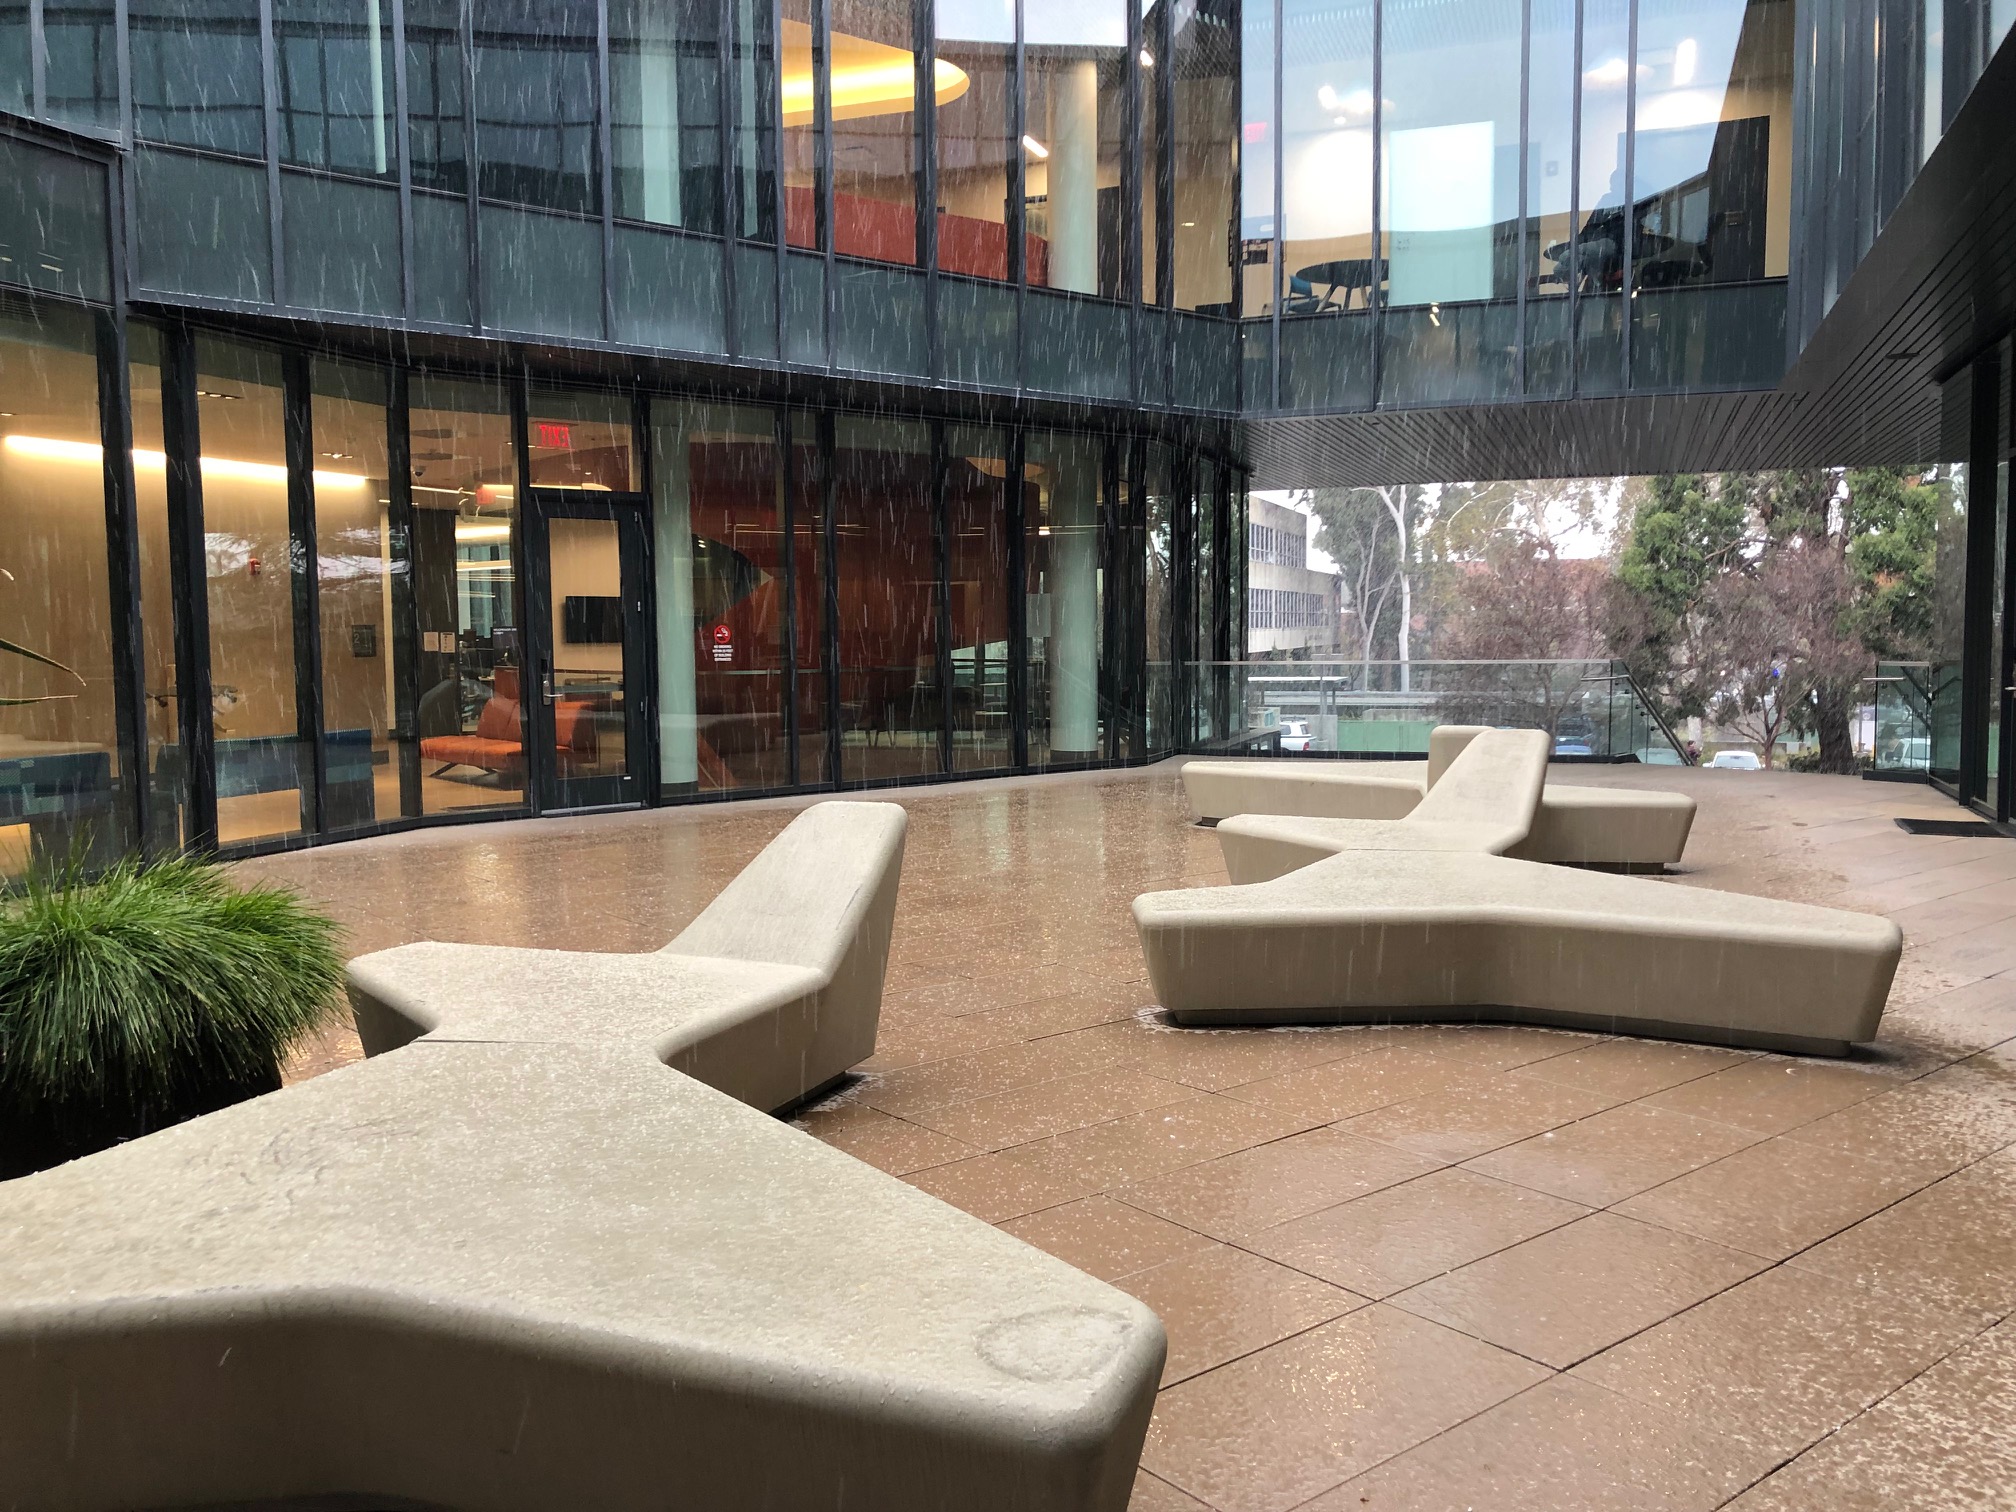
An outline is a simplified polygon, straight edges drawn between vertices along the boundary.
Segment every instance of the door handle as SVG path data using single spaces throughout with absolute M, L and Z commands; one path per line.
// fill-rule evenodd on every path
M 548 671 L 545 675 L 542 682 L 542 694 L 546 701 L 550 703 L 556 701 L 558 695 L 554 685 L 552 673 Z

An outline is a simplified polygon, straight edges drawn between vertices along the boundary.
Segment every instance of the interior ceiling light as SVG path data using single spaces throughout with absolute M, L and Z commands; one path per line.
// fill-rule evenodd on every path
M 1139 60 L 1142 67 L 1153 69 L 1155 62 L 1153 55 L 1144 47 L 1139 54 Z
M 459 543 L 507 541 L 512 533 L 510 523 L 478 522 L 457 520 L 454 531 L 455 540 Z
M 837 121 L 911 112 L 914 102 L 916 58 L 911 51 L 834 31 L 830 37 L 831 115 Z M 787 126 L 812 124 L 815 102 L 811 27 L 806 23 L 786 19 L 781 26 L 781 86 L 783 123 Z M 935 103 L 941 107 L 965 95 L 971 83 L 965 71 L 943 59 L 936 59 L 933 76 Z
M 1049 149 L 1030 135 L 1025 134 L 1021 139 L 1023 147 L 1033 156 L 1039 160 L 1046 160 L 1050 155 Z
M 11 434 L 0 443 L 10 452 L 43 460 L 101 464 L 103 453 L 99 444 Z M 287 480 L 286 466 L 204 456 L 200 459 L 203 477 L 269 483 L 285 487 Z M 363 475 L 317 469 L 312 474 L 314 485 L 321 488 L 352 489 L 365 487 L 369 480 Z M 164 452 L 137 448 L 132 453 L 135 468 L 165 472 L 167 460 Z

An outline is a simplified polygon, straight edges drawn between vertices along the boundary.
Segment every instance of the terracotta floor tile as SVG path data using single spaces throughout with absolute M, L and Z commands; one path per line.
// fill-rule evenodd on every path
M 914 1112 L 913 1120 L 984 1150 L 1003 1149 L 1197 1096 L 1196 1090 L 1137 1073 L 1102 1071 L 1067 1076 L 1000 1093 Z
M 1583 1206 L 1459 1169 L 1446 1169 L 1262 1231 L 1245 1242 L 1247 1248 L 1366 1296 L 1383 1297 L 1566 1223 L 1589 1211 Z
M 1758 1272 L 1765 1264 L 1759 1258 L 1600 1211 L 1389 1297 L 1390 1303 L 1561 1370 Z
M 1475 1087 L 1467 1086 L 1400 1103 L 1347 1120 L 1335 1126 L 1347 1132 L 1391 1144 L 1430 1159 L 1459 1162 L 1602 1111 L 1612 1103 L 1603 1095 L 1515 1073 L 1496 1076 Z
M 1128 1036 L 1124 1048 L 1126 1063 L 1143 1072 L 1206 1090 L 1219 1090 L 1364 1053 L 1378 1044 L 1374 1032 L 1352 1027 L 1306 1029 L 1187 1029 L 1156 1020 L 1140 1020 L 1138 1031 Z
M 1414 1029 L 1410 1043 L 1479 1070 L 1505 1071 L 1598 1044 L 1598 1036 L 1536 1027 L 1484 1024 L 1425 1025 Z
M 1118 1189 L 1123 1200 L 1222 1240 L 1237 1240 L 1278 1224 L 1435 1170 L 1436 1163 L 1332 1128 L 1317 1128 L 1200 1163 L 1174 1173 Z
M 1894 1512 L 1898 1509 L 1999 1509 L 2009 1506 L 2016 1479 L 2016 1332 L 2006 1323 L 1956 1351 L 1730 1505 L 1732 1512 Z
M 1447 1092 L 1481 1085 L 1485 1076 L 1452 1060 L 1430 1054 L 1424 1049 L 1395 1044 L 1313 1068 L 1290 1072 L 1230 1089 L 1227 1095 L 1303 1113 L 1328 1123 L 1378 1108 L 1440 1092 Z
M 1169 1357 L 1161 1380 L 1165 1387 L 1292 1336 L 1366 1304 L 1364 1298 L 1231 1246 L 1215 1245 L 1125 1277 L 1117 1283 L 1150 1307 L 1162 1320 L 1169 1335 Z
M 1922 1184 L 1915 1173 L 1815 1145 L 1775 1137 L 1617 1205 L 1618 1211 L 1758 1255 L 1779 1260 L 1844 1229 L 1905 1196 Z
M 1707 1512 L 1770 1466 L 1771 1460 L 1678 1417 L 1570 1377 L 1554 1377 L 1504 1401 L 1308 1504 L 1301 1512 L 1350 1512 L 1384 1508 L 1396 1512 L 1448 1512 L 1461 1507 L 1493 1512 Z
M 1160 1396 L 1143 1458 L 1147 1469 L 1225 1512 L 1283 1512 L 1531 1384 L 1546 1374 L 1541 1368 L 1461 1335 L 1389 1308 L 1370 1306 L 1171 1388 Z
M 1913 1305 L 1904 1299 L 1780 1265 L 1575 1367 L 1575 1376 L 1693 1420 L 1698 1425 L 1782 1458 L 1797 1453 L 1964 1342 L 1974 1327 L 1968 1320 Z
M 1894 1083 L 1879 1072 L 1852 1065 L 1776 1056 L 1759 1057 L 1646 1097 L 1644 1106 L 1693 1115 L 1769 1135 L 1799 1126 L 1890 1090 Z
M 1070 1132 L 1025 1147 L 1029 1160 L 1067 1184 L 1089 1191 L 1115 1189 L 1308 1130 L 1313 1121 L 1287 1111 L 1257 1106 L 1208 1093 L 1197 1093 L 1182 1101 Z
M 1646 1096 L 1748 1059 L 1748 1053 L 1710 1047 L 1651 1040 L 1611 1039 L 1585 1049 L 1546 1059 L 1527 1068 L 1527 1074 L 1608 1095 L 1619 1101 Z
M 819 1139 L 893 1175 L 903 1175 L 966 1158 L 976 1153 L 973 1147 L 950 1137 L 856 1103 L 803 1110 L 792 1121 Z
M 1147 1472 L 1137 1470 L 1131 1497 L 1128 1506 L 1128 1512 L 1212 1512 L 1207 1506 Z
M 1973 1314 L 1988 1322 L 2016 1310 L 2016 1159 L 2000 1156 L 1952 1175 L 1796 1256 L 1790 1263 L 1849 1283 L 1886 1289 L 1947 1312 Z
M 1919 1080 L 1787 1132 L 1783 1137 L 1797 1143 L 1811 1143 L 1880 1162 L 1930 1181 L 2016 1142 L 2016 1107 L 1979 1097 L 1951 1084 Z
M 1210 1246 L 1213 1242 L 1198 1233 L 1098 1194 L 1001 1223 L 1002 1229 L 1102 1280 L 1112 1281 L 1136 1272 L 1161 1265 Z
M 1661 1110 L 1640 1101 L 1613 1108 L 1466 1162 L 1466 1168 L 1594 1206 L 1605 1206 L 1730 1154 L 1757 1140 L 1759 1135 L 1729 1125 Z
M 1104 1068 L 1123 1058 L 1116 1040 L 1092 1028 L 988 1049 L 974 1054 L 937 1059 L 921 1065 L 873 1076 L 856 1094 L 857 1100 L 883 1111 L 901 1116 Z
M 1020 1149 L 985 1154 L 916 1172 L 904 1178 L 912 1185 L 987 1222 L 997 1223 L 1087 1196 L 1087 1189 L 1064 1181 L 1054 1174 L 1031 1164 Z

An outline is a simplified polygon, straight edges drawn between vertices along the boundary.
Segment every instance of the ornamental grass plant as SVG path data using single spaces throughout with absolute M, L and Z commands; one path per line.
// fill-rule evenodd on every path
M 38 1170 L 278 1087 L 281 1060 L 292 1045 L 324 1025 L 338 1009 L 343 971 L 335 924 L 288 891 L 272 886 L 237 887 L 216 863 L 178 858 L 148 863 L 129 861 L 89 878 L 76 863 L 37 872 L 0 901 L 0 1179 Z

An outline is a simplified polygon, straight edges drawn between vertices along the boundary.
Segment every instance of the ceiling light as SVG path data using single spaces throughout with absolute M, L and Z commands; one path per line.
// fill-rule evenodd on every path
M 1033 156 L 1040 160 L 1046 160 L 1050 155 L 1049 149 L 1030 135 L 1025 134 L 1021 140 L 1023 147 Z
M 11 452 L 44 460 L 101 464 L 103 452 L 98 444 L 10 434 L 1 443 Z M 233 479 L 285 486 L 288 474 L 285 466 L 205 456 L 200 459 L 204 478 Z M 317 488 L 362 488 L 370 481 L 362 475 L 316 469 L 311 475 Z M 167 460 L 164 452 L 137 448 L 131 453 L 135 467 L 153 471 L 165 471 Z

